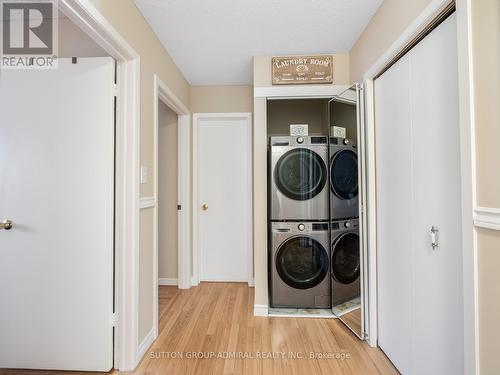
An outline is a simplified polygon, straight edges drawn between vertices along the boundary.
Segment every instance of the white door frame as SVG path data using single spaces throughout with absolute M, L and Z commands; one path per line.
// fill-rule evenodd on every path
M 463 272 L 464 326 L 464 359 L 465 375 L 478 374 L 478 344 L 476 258 L 476 251 L 473 221 L 473 209 L 475 200 L 474 143 L 474 131 L 471 110 L 473 104 L 471 95 L 472 79 L 469 54 L 470 48 L 470 0 L 456 0 L 459 82 L 461 156 L 462 194 Z M 365 118 L 364 131 L 366 138 L 367 178 L 367 208 L 369 259 L 369 316 L 370 336 L 368 341 L 371 346 L 377 346 L 378 335 L 377 330 L 377 269 L 376 202 L 375 127 L 374 104 L 375 99 L 374 86 L 374 79 L 381 73 L 383 68 L 389 63 L 427 26 L 453 1 L 447 0 L 433 0 L 416 19 L 375 63 L 363 77 L 365 92 Z
M 245 112 L 237 113 L 197 113 L 193 114 L 193 146 L 192 153 L 193 157 L 192 166 L 192 193 L 192 218 L 193 260 L 193 274 L 192 285 L 198 285 L 200 281 L 200 262 L 201 256 L 199 242 L 198 191 L 198 159 L 201 155 L 198 154 L 199 134 L 200 120 L 213 119 L 244 119 L 247 123 L 247 140 L 248 144 L 247 167 L 248 183 L 247 192 L 248 196 L 247 203 L 248 212 L 250 213 L 246 224 L 249 236 L 248 241 L 247 253 L 248 265 L 248 285 L 252 287 L 254 283 L 253 264 L 253 226 L 251 213 L 253 212 L 253 195 L 252 191 L 253 185 L 252 162 L 252 114 Z
M 115 253 L 115 358 L 114 367 L 124 371 L 135 369 L 139 359 L 137 355 L 138 350 L 139 280 L 139 159 L 140 131 L 140 56 L 102 15 L 90 0 L 59 0 L 59 7 L 64 14 L 78 26 L 113 58 L 117 61 L 118 86 L 117 84 L 116 152 Z
M 159 109 L 158 102 L 161 101 L 169 108 L 178 115 L 178 202 L 181 206 L 181 210 L 178 210 L 178 279 L 177 284 L 180 289 L 187 289 L 191 287 L 190 274 L 189 206 L 190 200 L 188 199 L 189 175 L 190 144 L 189 140 L 190 126 L 190 111 L 178 98 L 168 86 L 155 74 L 153 82 L 154 134 L 154 195 L 153 199 L 154 219 L 154 234 L 153 277 L 153 300 L 154 304 L 153 308 L 154 336 L 153 340 L 157 338 L 158 334 L 158 287 L 159 283 L 158 276 L 158 209 L 159 201 L 158 196 L 159 172 L 159 160 L 158 156 L 159 144 L 158 136 L 159 130 Z

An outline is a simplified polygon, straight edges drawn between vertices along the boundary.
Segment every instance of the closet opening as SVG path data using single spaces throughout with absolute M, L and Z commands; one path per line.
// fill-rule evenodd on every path
M 356 85 L 335 96 L 311 98 L 267 98 L 268 169 L 268 277 L 270 309 L 270 316 L 288 316 L 338 318 L 354 333 L 360 338 L 365 339 L 368 331 L 364 316 L 365 251 L 361 233 L 363 220 L 360 214 L 360 184 L 362 174 L 358 164 L 360 119 L 360 86 Z

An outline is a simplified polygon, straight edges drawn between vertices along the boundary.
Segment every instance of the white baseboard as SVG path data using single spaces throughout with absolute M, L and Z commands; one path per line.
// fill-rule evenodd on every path
M 157 337 L 157 333 L 154 327 L 153 327 L 140 344 L 138 348 L 138 351 L 136 355 L 136 365 L 138 365 L 152 344 L 156 339 Z
M 191 279 L 191 285 L 193 286 L 197 286 L 199 285 L 199 281 L 194 275 Z
M 158 285 L 170 286 L 174 286 L 178 285 L 178 279 L 176 278 L 159 278 L 158 281 Z
M 268 305 L 264 305 L 254 304 L 254 316 L 268 316 Z
M 250 287 L 254 287 L 255 285 L 254 279 L 253 277 L 249 280 L 248 281 L 248 286 Z

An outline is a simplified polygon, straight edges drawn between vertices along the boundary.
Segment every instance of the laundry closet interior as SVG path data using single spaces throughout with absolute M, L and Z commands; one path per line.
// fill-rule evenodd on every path
M 267 98 L 268 173 L 268 264 L 270 316 L 298 316 L 328 318 L 340 318 L 360 339 L 365 337 L 363 311 L 363 287 L 364 257 L 361 252 L 359 209 L 359 189 L 360 171 L 358 167 L 358 139 L 360 114 L 359 99 L 362 91 L 359 85 L 352 85 L 334 96 L 307 98 Z

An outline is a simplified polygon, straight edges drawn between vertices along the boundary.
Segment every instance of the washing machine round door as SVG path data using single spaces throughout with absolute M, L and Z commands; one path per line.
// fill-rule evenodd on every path
M 344 284 L 351 284 L 359 278 L 360 272 L 360 251 L 359 236 L 354 233 L 346 233 L 339 236 L 334 242 L 332 246 L 332 252 L 331 269 L 332 277 L 338 282 Z
M 345 149 L 338 152 L 333 156 L 330 165 L 330 181 L 331 189 L 339 198 L 347 200 L 355 198 L 358 194 L 358 168 L 357 155 L 354 151 Z
M 289 198 L 300 201 L 311 199 L 322 191 L 327 181 L 327 168 L 322 158 L 315 152 L 309 149 L 298 148 L 289 151 L 282 155 L 275 166 L 274 175 L 274 180 L 277 187 L 280 192 Z
M 329 265 L 328 254 L 324 247 L 317 241 L 309 237 L 294 237 L 285 241 L 279 248 L 276 254 L 276 269 L 281 279 L 288 285 L 297 289 L 307 289 L 312 288 L 320 284 L 328 274 Z

